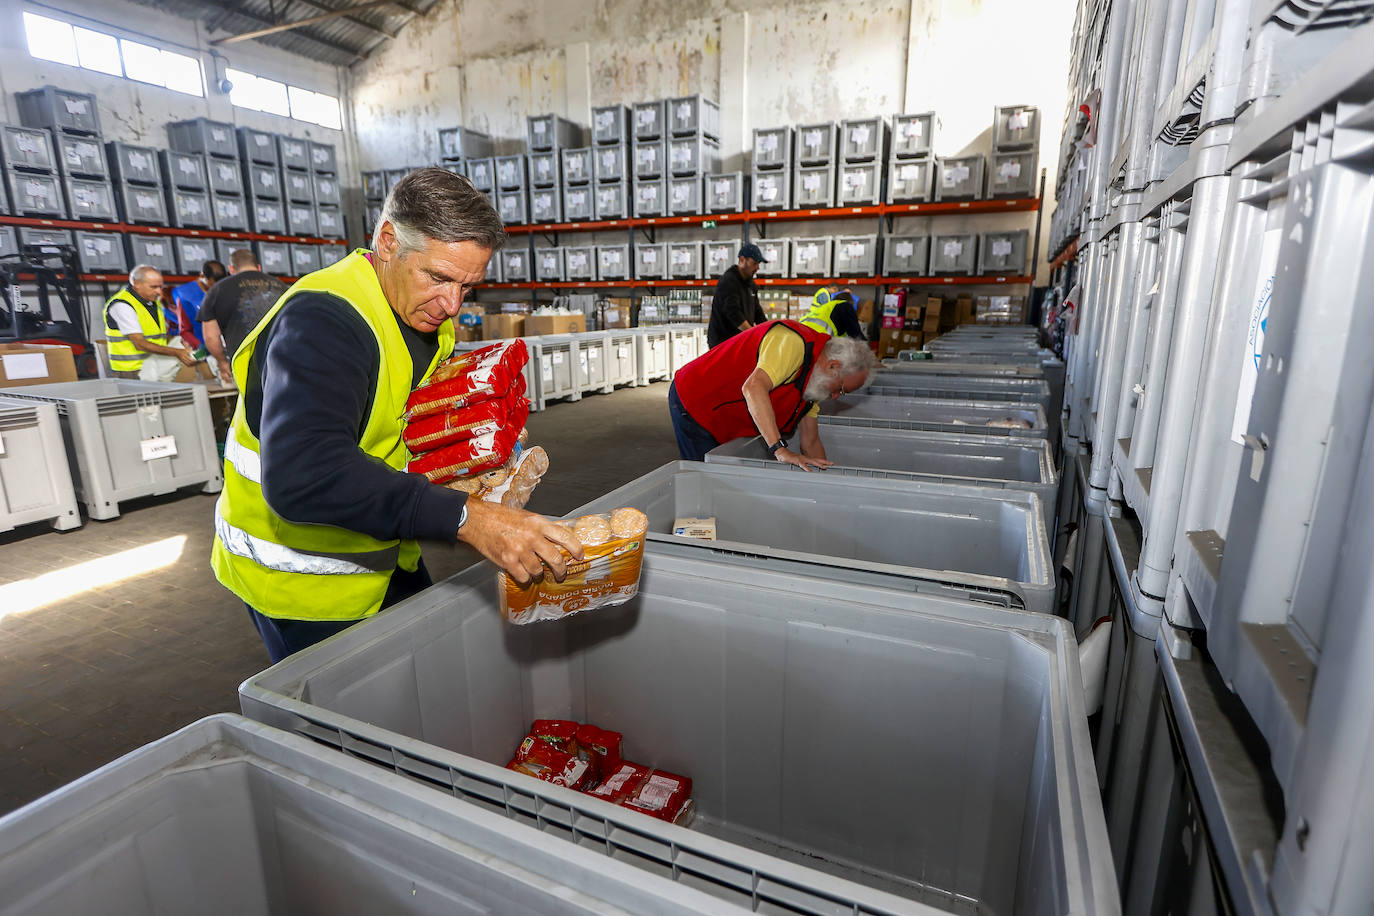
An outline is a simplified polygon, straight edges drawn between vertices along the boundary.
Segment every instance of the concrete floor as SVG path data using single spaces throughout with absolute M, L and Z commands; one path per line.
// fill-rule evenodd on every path
M 265 668 L 269 661 L 241 602 L 217 583 L 209 567 L 214 497 L 193 491 L 127 503 L 119 518 L 60 533 L 38 524 L 0 536 L 0 814 L 5 813 L 127 752 L 206 715 L 238 710 L 237 687 L 245 678 Z M 577 403 L 554 403 L 528 420 L 531 441 L 548 450 L 552 466 L 527 508 L 559 516 L 677 457 L 666 405 L 667 382 L 588 397 Z M 481 559 L 467 547 L 425 543 L 424 558 L 436 580 Z M 54 590 L 66 596 L 40 605 L 30 596 Z M 115 581 L 112 572 L 135 566 L 146 571 Z M 30 586 L 30 579 L 56 574 Z M 108 584 L 87 587 L 96 578 Z

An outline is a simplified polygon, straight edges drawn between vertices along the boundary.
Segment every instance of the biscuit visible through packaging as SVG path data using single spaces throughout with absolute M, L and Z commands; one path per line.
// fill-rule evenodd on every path
M 528 361 L 528 352 L 522 339 L 517 339 L 455 355 L 435 370 L 408 398 L 405 418 L 409 420 L 503 396 L 508 392 Z
M 567 560 L 567 575 L 561 584 L 548 574 L 540 581 L 521 587 L 504 572 L 498 574 L 502 613 L 509 622 L 520 625 L 559 619 L 588 610 L 625 603 L 637 595 L 643 559 L 644 535 L 617 538 L 611 531 L 611 515 L 599 515 L 561 522 L 576 533 L 581 530 L 592 540 L 609 537 L 597 545 L 584 542 L 584 559 L 580 561 Z

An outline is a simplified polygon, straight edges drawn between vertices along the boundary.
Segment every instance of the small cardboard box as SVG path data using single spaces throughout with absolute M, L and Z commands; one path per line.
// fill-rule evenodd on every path
M 631 299 L 625 298 L 606 298 L 602 317 L 604 329 L 621 329 L 631 327 L 631 318 L 633 303 Z
M 526 329 L 527 316 L 516 314 L 494 314 L 484 316 L 481 328 L 482 335 L 480 339 L 487 340 L 507 339 L 524 336 L 528 333 Z
M 672 533 L 676 536 L 686 537 L 713 541 L 717 539 L 717 525 L 715 517 L 702 518 L 692 517 L 677 517 L 674 522 Z
M 0 388 L 25 386 L 76 381 L 77 376 L 71 348 L 64 345 L 13 343 L 0 345 Z
M 974 306 L 973 301 L 970 297 L 960 296 L 957 302 L 956 312 L 957 324 L 962 325 L 974 322 Z
M 524 319 L 524 336 L 560 335 L 564 334 L 581 333 L 586 331 L 586 324 L 585 315 L 581 313 L 566 315 L 531 315 Z
M 937 297 L 930 297 L 926 301 L 922 326 L 922 330 L 928 333 L 934 333 L 939 331 L 942 323 L 942 316 L 944 309 L 944 303 L 942 299 Z
M 879 345 L 879 359 L 893 358 L 902 347 L 902 330 L 898 328 L 884 328 L 880 330 Z
M 869 323 L 873 322 L 875 313 L 875 306 L 873 300 L 861 300 L 857 308 L 858 320 L 862 323 Z
M 215 377 L 206 360 L 199 360 L 192 366 L 182 366 L 172 381 L 186 383 L 209 380 Z
M 467 327 L 480 329 L 484 315 L 484 307 L 480 305 L 462 305 L 460 310 L 456 324 L 457 327 Z
M 482 340 L 482 326 L 459 326 L 455 328 L 455 339 L 460 342 L 476 342 Z

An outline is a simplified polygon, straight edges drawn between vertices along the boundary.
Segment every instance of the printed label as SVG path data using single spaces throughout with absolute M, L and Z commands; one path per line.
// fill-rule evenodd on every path
M 642 259 L 645 264 L 655 264 L 657 260 L 657 250 L 649 248 L 641 250 Z
M 802 183 L 805 190 L 814 192 L 819 190 L 821 186 L 821 179 L 819 175 L 815 174 L 807 174 L 802 176 Z
M 871 133 L 870 128 L 866 125 L 859 125 L 852 128 L 850 135 L 851 143 L 855 146 L 862 147 L 868 143 Z
M 942 250 L 945 258 L 950 259 L 955 259 L 961 256 L 963 249 L 963 245 L 961 241 L 957 240 L 948 240 L 944 242 Z
M 919 180 L 920 176 L 920 166 L 905 165 L 898 168 L 898 180 L 904 182 L 913 182 Z
M 609 128 L 613 122 L 613 111 L 599 111 L 595 116 L 595 125 L 598 130 L 603 130 Z
M 765 133 L 760 135 L 759 140 L 759 147 L 762 152 L 767 153 L 771 153 L 777 150 L 778 146 L 778 134 Z
M 1021 171 L 1021 164 L 1019 160 L 1009 160 L 1004 162 L 999 166 L 998 173 L 1004 181 L 1020 177 Z
M 1011 241 L 1004 239 L 994 239 L 992 243 L 992 255 L 995 257 L 1006 257 L 1011 255 L 1013 246 Z
M 78 116 L 86 116 L 89 112 L 89 104 L 88 100 L 79 98 L 65 97 L 63 101 L 65 109 L 69 115 Z
M 145 439 L 140 441 L 140 447 L 142 455 L 142 460 L 147 461 L 177 456 L 177 448 L 174 436 L 168 435 Z
M 914 243 L 904 241 L 895 243 L 894 248 L 896 256 L 900 258 L 911 258 L 914 254 Z
M 1012 113 L 1008 120 L 1008 125 L 1011 130 L 1022 130 L 1030 127 L 1031 112 L 1023 110 Z

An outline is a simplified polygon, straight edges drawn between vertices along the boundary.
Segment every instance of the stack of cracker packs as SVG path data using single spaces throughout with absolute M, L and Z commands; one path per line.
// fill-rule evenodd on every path
M 624 760 L 621 754 L 622 737 L 620 733 L 569 720 L 543 719 L 535 721 L 506 768 L 553 784 L 573 789 L 633 811 L 683 826 L 689 825 L 694 812 L 691 778 Z
M 540 446 L 526 447 L 525 423 L 530 413 L 522 371 L 529 359 L 524 340 L 516 339 L 457 354 L 442 364 L 407 400 L 405 442 L 413 456 L 406 469 L 424 475 L 432 482 L 445 484 L 483 499 L 522 509 L 548 466 L 548 456 Z

